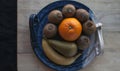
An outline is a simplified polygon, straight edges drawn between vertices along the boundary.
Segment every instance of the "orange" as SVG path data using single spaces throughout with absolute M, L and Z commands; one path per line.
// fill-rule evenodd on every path
M 59 31 L 60 36 L 65 40 L 68 41 L 73 41 L 77 39 L 81 34 L 82 30 L 82 26 L 80 22 L 75 18 L 67 18 L 63 20 L 60 24 L 58 29 Z

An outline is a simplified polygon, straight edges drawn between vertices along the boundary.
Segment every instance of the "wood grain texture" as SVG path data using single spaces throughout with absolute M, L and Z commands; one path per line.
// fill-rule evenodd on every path
M 18 67 L 18 71 L 55 71 L 46 66 L 40 61 L 39 61 L 33 53 L 29 54 L 31 53 L 25 54 L 27 53 L 23 54 L 19 54 L 17 55 L 18 59 L 18 64 L 19 62 Z
M 95 13 L 95 14 L 100 21 L 101 22 L 103 23 L 103 33 L 105 44 L 105 46 L 104 51 L 105 51 L 104 55 L 98 57 L 90 64 L 85 68 L 80 71 L 119 71 L 120 64 L 120 41 L 119 43 L 120 35 L 120 0 L 75 0 L 82 3 L 86 5 L 92 9 Z M 17 21 L 18 19 L 17 36 L 17 49 L 18 67 L 18 71 L 54 71 L 45 65 L 40 61 L 37 58 L 33 52 L 30 42 L 30 38 L 29 23 L 29 17 L 31 14 L 35 14 L 37 13 L 44 7 L 50 3 L 55 2 L 52 0 L 18 0 L 17 17 L 18 15 Z

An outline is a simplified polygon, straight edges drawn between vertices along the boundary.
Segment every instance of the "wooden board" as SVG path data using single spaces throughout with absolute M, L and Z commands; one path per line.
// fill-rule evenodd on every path
M 120 41 L 119 43 L 120 37 L 120 0 L 78 0 L 76 1 L 81 2 L 83 3 L 92 9 L 95 13 L 98 18 L 103 24 L 103 32 L 105 43 L 105 49 L 104 47 L 105 52 L 104 55 L 101 56 L 96 58 L 93 62 L 84 69 L 80 71 L 119 71 L 120 63 Z M 37 13 L 44 7 L 48 4 L 53 2 L 53 0 L 18 0 L 18 6 L 17 10 L 18 14 L 17 17 L 18 15 L 17 35 L 17 47 L 18 67 L 18 71 L 54 71 L 48 67 L 38 60 L 34 53 L 33 52 L 30 42 L 29 22 L 29 17 L 31 14 L 35 14 Z

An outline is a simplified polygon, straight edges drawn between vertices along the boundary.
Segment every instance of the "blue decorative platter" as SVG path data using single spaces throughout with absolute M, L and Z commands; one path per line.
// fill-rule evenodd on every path
M 86 6 L 81 3 L 75 1 L 65 0 L 65 1 L 63 0 L 61 1 L 57 1 L 50 4 L 45 7 L 37 14 L 32 14 L 30 17 L 29 23 L 30 27 L 31 41 L 32 46 L 34 51 L 36 55 L 39 59 L 42 62 L 46 65 L 58 71 L 75 71 L 80 69 L 84 67 L 83 66 L 88 55 L 95 46 L 96 42 L 95 40 L 96 40 L 95 36 L 96 34 L 91 35 L 90 38 L 91 43 L 89 47 L 88 49 L 87 47 L 87 49 L 83 51 L 82 55 L 72 64 L 67 66 L 64 66 L 58 65 L 52 62 L 48 59 L 44 53 L 43 49 L 42 48 L 42 40 L 43 34 L 42 36 L 43 31 L 42 33 L 44 27 L 48 22 L 48 17 L 47 19 L 49 12 L 50 12 L 55 9 L 60 10 L 67 4 L 72 4 L 77 8 L 75 9 L 81 8 L 87 10 L 90 15 L 90 20 L 94 21 L 96 24 L 96 19 L 91 9 L 90 9 Z

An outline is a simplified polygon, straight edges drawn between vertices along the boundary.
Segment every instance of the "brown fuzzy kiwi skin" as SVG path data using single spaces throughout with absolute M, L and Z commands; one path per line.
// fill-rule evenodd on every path
M 53 24 L 49 23 L 47 24 L 46 24 L 43 30 L 43 36 L 45 36 L 47 38 L 51 38 L 55 36 L 57 32 L 57 27 Z
M 48 14 L 48 18 L 49 22 L 56 24 L 60 23 L 62 21 L 63 17 L 62 12 L 58 10 L 54 10 L 52 11 Z
M 75 14 L 76 10 L 75 6 L 71 4 L 68 4 L 64 6 L 62 10 L 63 15 L 68 18 L 69 17 L 73 17 Z
M 78 49 L 83 50 L 89 47 L 90 43 L 90 39 L 86 36 L 85 35 L 81 35 L 77 40 L 77 43 Z
M 89 21 L 89 13 L 84 9 L 77 9 L 75 17 L 82 23 L 85 23 L 88 19 Z
M 86 35 L 90 35 L 94 33 L 96 31 L 96 27 L 93 21 L 88 20 L 88 21 L 83 24 L 83 31 Z

